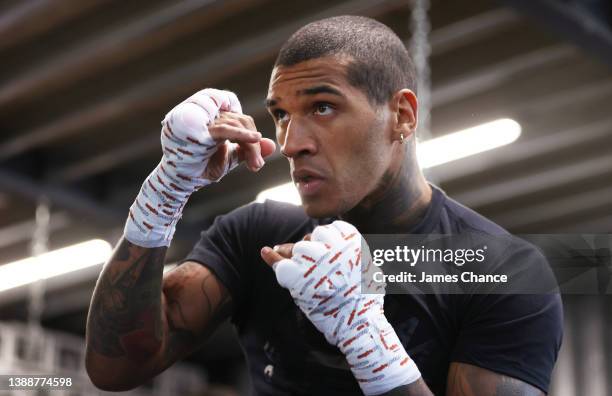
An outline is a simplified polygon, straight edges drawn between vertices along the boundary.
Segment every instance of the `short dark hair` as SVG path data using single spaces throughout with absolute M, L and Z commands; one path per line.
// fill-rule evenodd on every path
M 352 59 L 347 69 L 347 78 L 350 84 L 365 91 L 371 103 L 380 105 L 387 102 L 395 92 L 406 87 L 416 93 L 416 87 L 414 66 L 406 47 L 398 36 L 388 26 L 368 17 L 344 15 L 319 20 L 308 24 L 297 31 L 283 45 L 275 62 L 275 66 L 291 66 L 304 61 L 323 57 L 348 55 Z

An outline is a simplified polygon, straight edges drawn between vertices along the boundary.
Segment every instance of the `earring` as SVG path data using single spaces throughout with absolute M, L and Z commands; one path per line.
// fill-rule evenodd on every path
M 403 144 L 404 142 L 404 136 L 403 132 L 401 133 L 400 134 L 400 143 Z

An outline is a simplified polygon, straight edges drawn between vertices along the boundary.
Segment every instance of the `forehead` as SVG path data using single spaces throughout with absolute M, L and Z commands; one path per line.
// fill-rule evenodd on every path
M 302 90 L 311 86 L 320 85 L 327 85 L 342 90 L 352 89 L 346 77 L 347 70 L 350 60 L 345 57 L 331 56 L 309 60 L 290 66 L 278 66 L 273 69 L 270 80 L 268 91 L 268 99 L 281 100 L 283 97 L 299 95 Z

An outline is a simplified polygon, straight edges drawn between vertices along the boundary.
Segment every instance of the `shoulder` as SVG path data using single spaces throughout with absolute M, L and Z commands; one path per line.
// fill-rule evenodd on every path
M 465 232 L 477 232 L 492 235 L 505 235 L 510 234 L 505 229 L 484 216 L 449 196 L 443 189 L 433 183 L 429 183 L 432 189 L 432 201 L 423 222 L 412 231 L 415 233 L 422 233 L 445 234 L 449 235 L 458 234 Z
M 444 207 L 450 219 L 452 219 L 456 224 L 458 231 L 478 231 L 492 235 L 509 235 L 508 231 L 488 218 L 457 201 L 447 196 L 445 202 Z

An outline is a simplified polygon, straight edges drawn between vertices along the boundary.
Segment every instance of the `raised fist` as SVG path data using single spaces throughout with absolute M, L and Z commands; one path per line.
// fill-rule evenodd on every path
M 262 249 L 262 257 L 275 271 L 278 283 L 289 291 L 295 302 L 317 329 L 322 332 L 329 343 L 338 347 L 344 354 L 355 377 L 366 395 L 378 394 L 415 381 L 421 376 L 414 362 L 409 358 L 396 333 L 384 315 L 384 284 L 372 284 L 372 271 L 376 271 L 367 252 L 361 250 L 367 247 L 357 229 L 350 224 L 342 221 L 336 221 L 329 225 L 316 227 L 310 237 L 293 245 L 290 258 L 284 258 L 280 253 L 266 248 Z M 371 294 L 362 293 L 362 272 L 364 281 L 371 283 L 364 285 Z
M 252 171 L 258 171 L 264 164 L 263 156 L 268 155 L 275 150 L 274 143 L 268 139 L 262 139 L 261 133 L 257 131 L 252 117 L 243 114 L 239 100 L 233 92 L 208 88 L 198 92 L 176 106 L 167 114 L 162 122 L 161 140 L 164 156 L 170 165 L 180 169 L 181 175 L 194 179 L 201 179 L 198 184 L 203 185 L 219 180 L 244 159 Z

